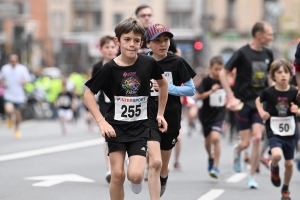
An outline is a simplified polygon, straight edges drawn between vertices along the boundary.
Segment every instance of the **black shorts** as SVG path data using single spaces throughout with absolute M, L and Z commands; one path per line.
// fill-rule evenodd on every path
M 107 142 L 107 146 L 108 154 L 114 152 L 122 150 L 124 150 L 127 152 L 128 156 L 128 157 L 136 155 L 138 155 L 146 157 L 148 145 L 147 147 L 147 140 L 143 138 L 140 139 L 140 140 L 129 142 Z
M 215 121 L 217 122 L 213 122 L 206 125 L 207 124 L 202 124 L 203 129 L 203 133 L 205 137 L 209 136 L 210 132 L 213 131 L 219 131 L 217 132 L 222 133 L 222 129 L 223 121 Z
M 167 151 L 172 149 L 175 145 L 178 140 L 177 139 L 178 135 L 179 137 L 179 131 L 168 133 L 162 133 L 158 130 L 156 129 L 152 129 L 150 130 L 149 139 L 147 140 L 152 141 L 158 141 L 160 144 L 160 149 L 163 150 Z
M 268 137 L 269 145 L 270 149 L 278 147 L 281 148 L 284 156 L 285 160 L 290 160 L 294 159 L 294 153 L 296 146 L 296 142 L 297 144 L 296 138 L 286 139 L 282 139 L 278 137 L 274 136 L 273 136 L 269 138 Z
M 244 106 L 242 109 L 236 112 L 237 126 L 239 131 L 250 129 L 251 129 L 253 124 L 257 123 L 261 124 L 265 124 L 264 123 L 257 110 L 258 109 L 249 108 L 251 107 Z

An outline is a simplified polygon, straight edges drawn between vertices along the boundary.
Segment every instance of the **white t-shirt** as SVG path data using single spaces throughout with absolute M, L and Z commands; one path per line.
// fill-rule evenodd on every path
M 0 79 L 4 81 L 5 90 L 4 91 L 4 99 L 16 103 L 23 103 L 25 100 L 25 93 L 23 87 L 22 82 L 30 82 L 31 78 L 28 70 L 24 65 L 18 64 L 13 68 L 11 64 L 7 64 L 2 67 L 2 68 L 0 72 Z

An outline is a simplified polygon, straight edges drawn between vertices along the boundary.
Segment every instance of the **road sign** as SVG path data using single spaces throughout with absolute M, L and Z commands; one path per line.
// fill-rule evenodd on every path
M 76 174 L 66 174 L 64 175 L 52 175 L 46 176 L 28 177 L 23 179 L 28 180 L 40 180 L 41 182 L 34 183 L 32 186 L 39 187 L 50 187 L 54 185 L 60 184 L 66 182 L 86 182 L 91 183 L 95 181 L 78 175 Z

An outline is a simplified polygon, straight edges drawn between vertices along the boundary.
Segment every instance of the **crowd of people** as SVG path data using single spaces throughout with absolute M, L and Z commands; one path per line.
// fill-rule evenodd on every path
M 90 76 L 81 78 L 72 73 L 68 79 L 60 79 L 56 82 L 44 76 L 33 84 L 43 87 L 45 91 L 52 91 L 46 97 L 56 111 L 61 122 L 62 134 L 66 134 L 65 123 L 77 118 L 82 104 L 85 109 L 85 118 L 90 128 L 93 124 L 97 124 L 105 140 L 104 151 L 107 168 L 106 179 L 110 186 L 109 191 L 112 200 L 124 199 L 124 183 L 126 175 L 131 189 L 136 194 L 141 192 L 144 179 L 148 181 L 149 195 L 151 200 L 158 200 L 166 192 L 169 175 L 171 151 L 175 149 L 174 169 L 182 169 L 179 160 L 180 148 L 180 136 L 183 107 L 187 108 L 189 135 L 195 130 L 195 120 L 200 119 L 207 155 L 208 174 L 213 178 L 219 178 L 220 173 L 219 164 L 222 148 L 220 142 L 220 134 L 230 127 L 230 141 L 233 141 L 233 134 L 238 131 L 239 141 L 234 150 L 233 170 L 238 173 L 242 171 L 242 152 L 247 150 L 252 142 L 252 150 L 246 160 L 251 166 L 247 180 L 247 188 L 258 189 L 259 185 L 254 178 L 259 169 L 260 160 L 270 171 L 270 180 L 275 187 L 281 187 L 281 200 L 291 200 L 289 186 L 293 171 L 295 152 L 300 147 L 298 127 L 300 111 L 298 88 L 300 84 L 300 43 L 295 58 L 296 75 L 294 75 L 292 63 L 284 59 L 275 60 L 272 51 L 266 47 L 273 39 L 273 28 L 266 22 L 255 22 L 252 31 L 253 39 L 235 52 L 226 64 L 221 56 L 215 56 L 210 59 L 209 68 L 203 74 L 197 75 L 191 66 L 180 56 L 181 52 L 173 39 L 174 35 L 165 24 L 152 23 L 152 7 L 143 4 L 136 9 L 136 18 L 130 17 L 120 22 L 115 28 L 115 36 L 104 36 L 99 40 L 100 51 L 103 56 L 102 60 L 94 65 Z M 18 55 L 12 54 L 9 59 L 9 63 L 1 68 L 0 77 L 0 95 L 5 106 L 0 111 L 3 115 L 5 109 L 7 120 L 7 126 L 11 128 L 15 119 L 14 138 L 20 138 L 19 125 L 21 121 L 21 111 L 26 97 L 24 87 L 32 82 L 27 68 L 18 63 Z M 285 170 L 283 182 L 281 181 L 278 164 L 283 155 Z M 298 152 L 297 157 L 297 166 L 300 171 L 300 162 Z M 80 103 L 83 96 L 84 103 Z M 268 148 L 269 153 L 265 153 Z

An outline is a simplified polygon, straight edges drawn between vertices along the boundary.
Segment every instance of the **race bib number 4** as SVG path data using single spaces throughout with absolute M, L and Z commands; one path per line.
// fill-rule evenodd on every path
M 155 90 L 153 86 L 153 80 L 154 82 L 153 78 L 150 82 L 150 95 L 153 96 L 158 96 L 159 94 L 158 90 Z M 173 84 L 172 72 L 164 72 L 164 74 L 168 82 L 168 84 Z
M 131 122 L 136 121 L 143 120 L 147 119 L 147 105 L 148 97 L 146 96 L 131 97 L 119 96 L 115 96 L 115 112 L 114 119 L 120 121 L 126 121 Z
M 219 89 L 217 90 L 211 94 L 210 93 L 209 99 L 209 103 L 211 107 L 221 107 L 225 106 L 226 98 L 226 93 L 224 89 Z
M 270 126 L 272 130 L 274 135 L 285 136 L 291 136 L 295 134 L 295 121 L 294 116 L 289 116 L 287 117 L 271 117 L 270 122 Z

